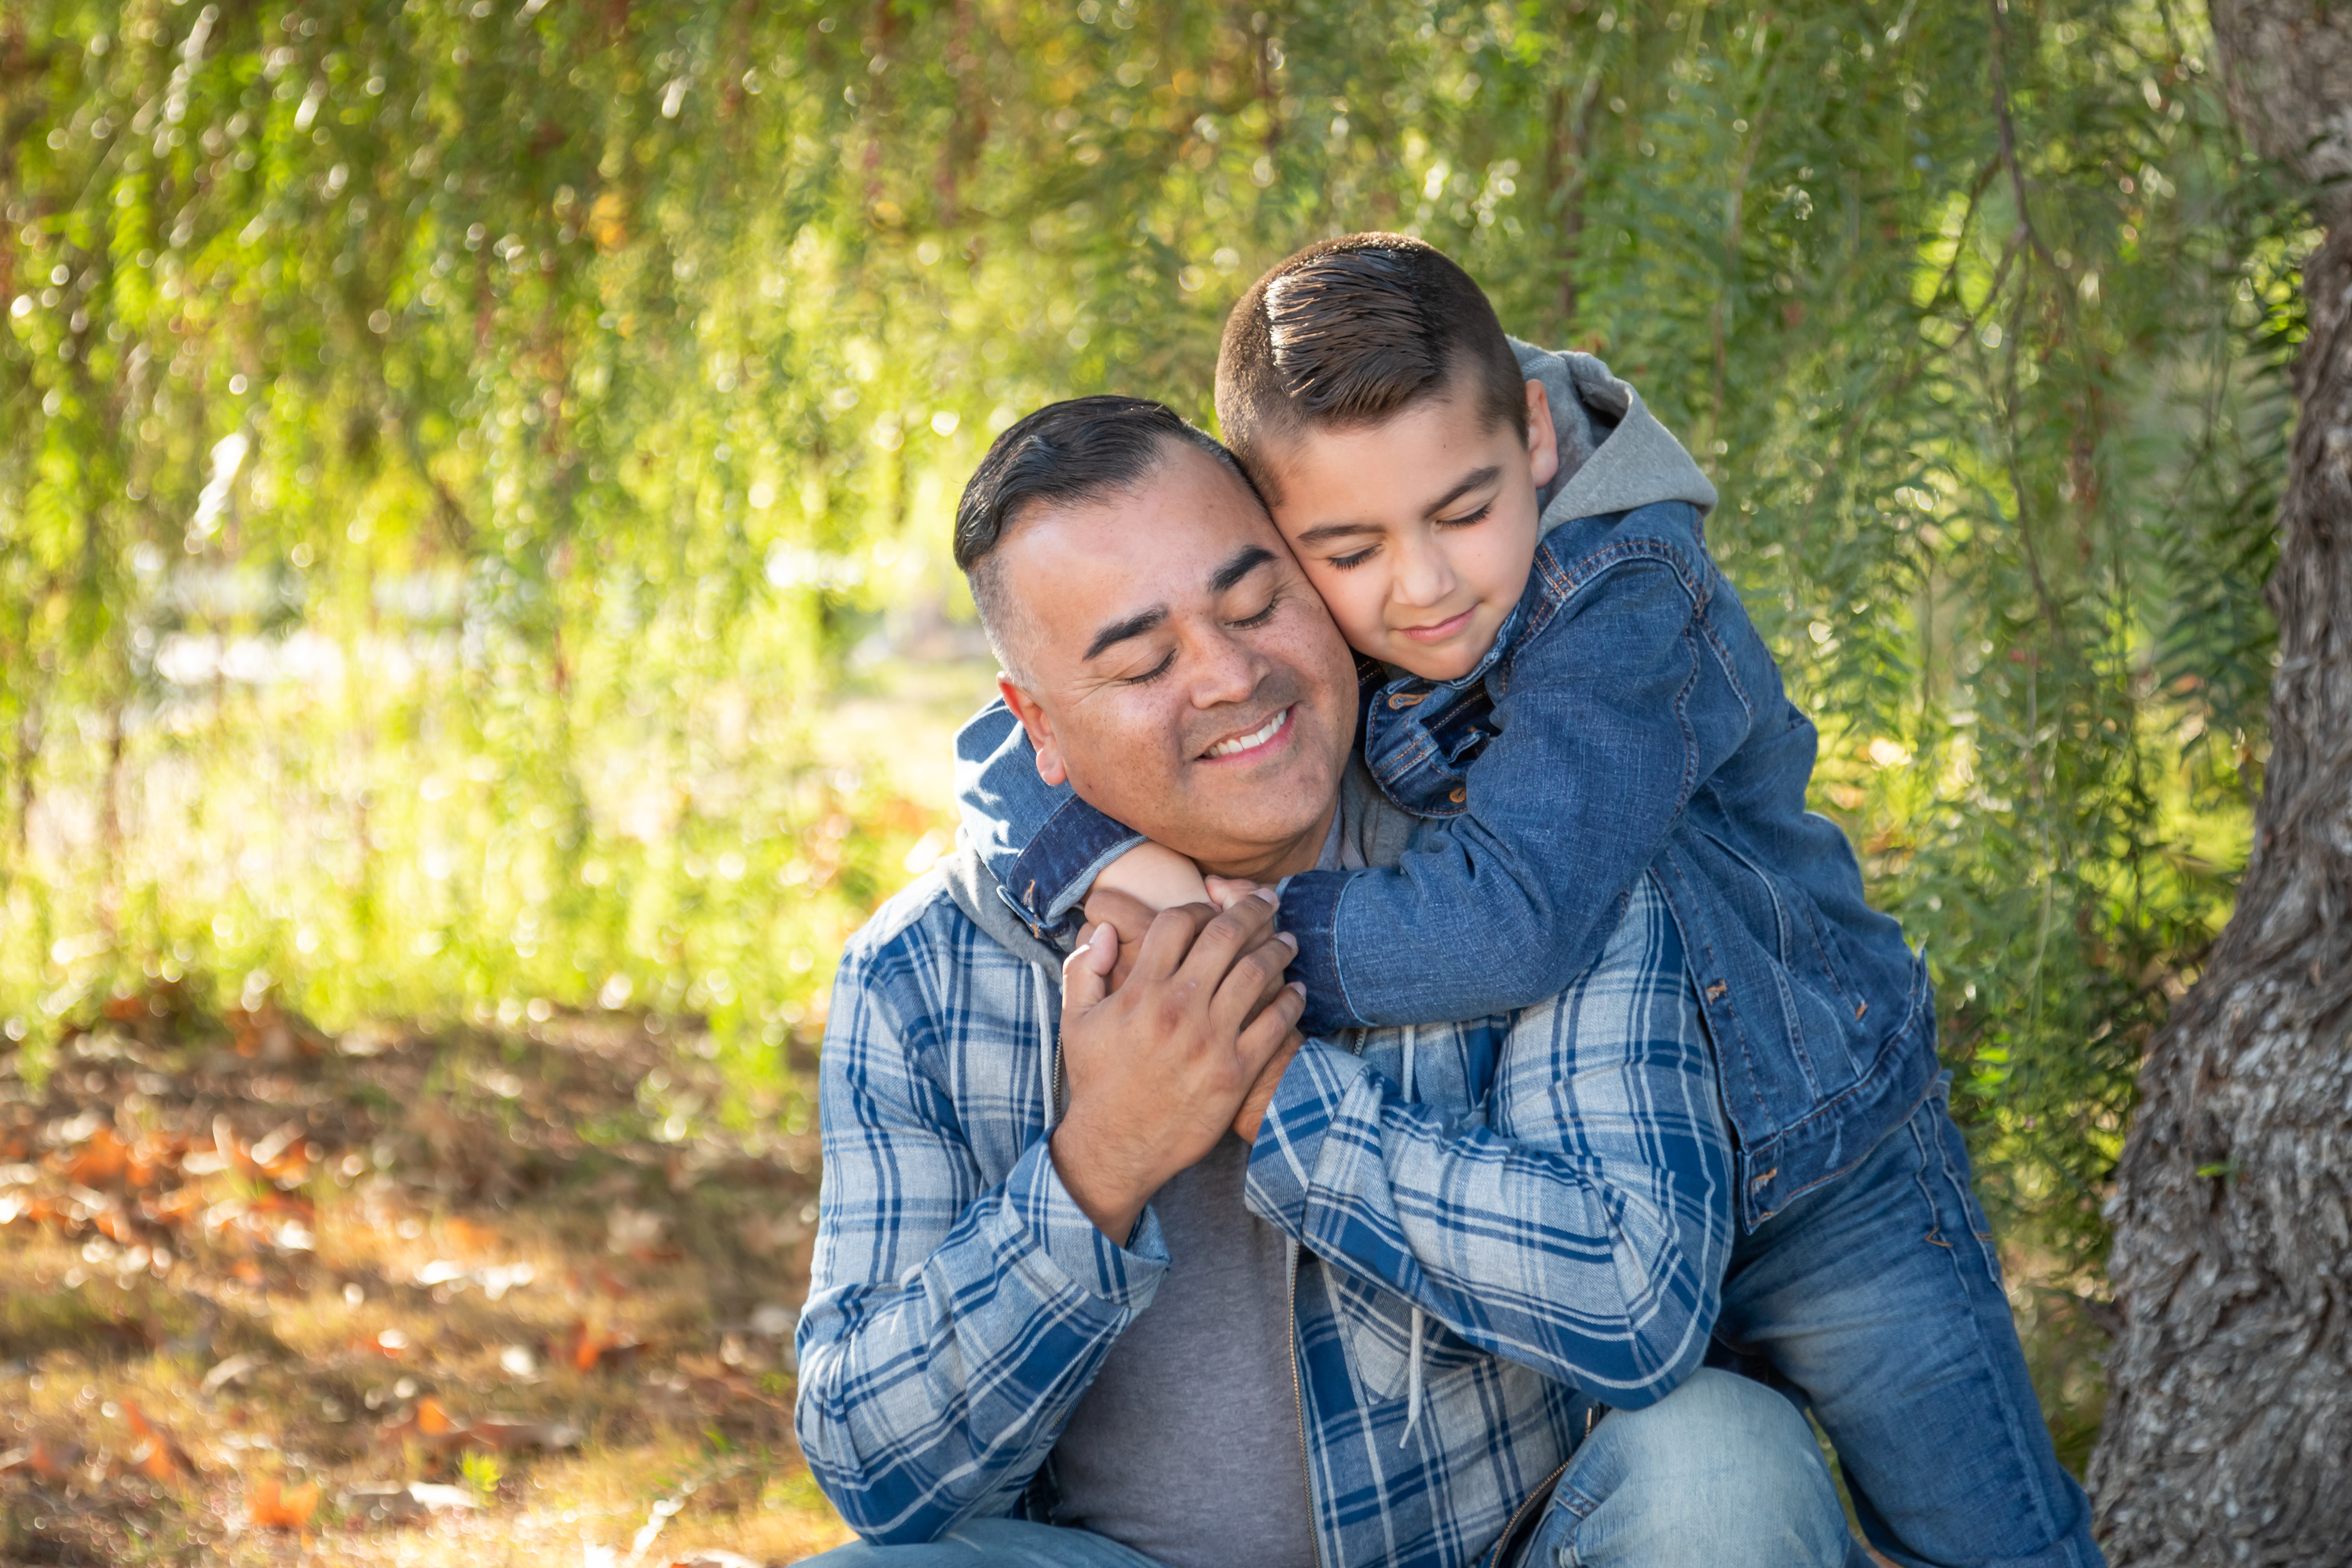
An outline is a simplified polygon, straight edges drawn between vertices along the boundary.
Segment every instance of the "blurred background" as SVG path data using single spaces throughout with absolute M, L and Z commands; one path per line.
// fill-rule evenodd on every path
M 806 1129 L 829 976 L 845 933 L 951 841 L 947 737 L 993 678 L 946 546 L 955 495 L 993 434 L 1045 400 L 1104 389 L 1160 397 L 1203 424 L 1222 317 L 1256 273 L 1307 240 L 1362 227 L 1417 233 L 1464 262 L 1517 335 L 1601 354 L 1685 440 L 1724 493 L 1709 537 L 1826 741 L 1814 791 L 1935 968 L 1947 1057 L 2070 1458 L 2095 1429 L 2103 1196 L 2144 1043 L 2226 917 L 2262 769 L 2272 637 L 2263 604 L 2299 322 L 2288 281 L 2315 234 L 2227 128 L 2200 10 L 2159 0 L 1562 0 L 1501 3 L 523 0 L 11 0 L 0 45 L 0 1028 L 35 1078 L 107 1006 L 155 990 L 342 1031 L 383 1017 L 514 1029 L 558 1014 L 682 1019 L 716 1086 L 663 1124 Z

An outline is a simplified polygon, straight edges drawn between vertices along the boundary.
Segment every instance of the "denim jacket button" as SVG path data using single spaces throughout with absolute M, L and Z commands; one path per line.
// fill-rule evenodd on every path
M 1404 693 L 1401 692 L 1390 695 L 1387 705 L 1392 710 L 1400 710 L 1416 705 L 1425 698 L 1426 693 Z
M 1466 798 L 1466 786 L 1457 786 L 1450 794 L 1448 799 L 1454 804 L 1463 804 Z

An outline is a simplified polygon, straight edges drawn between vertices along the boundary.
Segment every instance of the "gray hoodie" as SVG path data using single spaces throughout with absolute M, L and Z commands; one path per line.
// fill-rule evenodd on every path
M 1544 384 L 1550 404 L 1559 447 L 1559 470 L 1538 497 L 1544 531 L 1575 519 L 1614 513 L 1668 500 L 1690 502 L 1705 513 L 1717 504 L 1717 491 L 1677 439 L 1646 409 L 1638 393 L 1593 355 L 1549 351 L 1513 339 L 1511 344 L 1525 376 Z

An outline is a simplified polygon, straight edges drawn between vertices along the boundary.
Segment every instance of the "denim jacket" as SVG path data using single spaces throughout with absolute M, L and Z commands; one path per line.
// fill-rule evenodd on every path
M 1302 944 L 1293 973 L 1307 986 L 1307 1030 L 1474 1016 L 1554 994 L 1592 961 L 1633 881 L 1654 870 L 1682 933 L 1716 1049 L 1723 1103 L 1738 1142 L 1739 1217 L 1751 1227 L 1857 1162 L 1916 1105 L 1937 1074 L 1929 976 L 1892 919 L 1869 908 L 1853 851 L 1836 825 L 1805 808 L 1817 731 L 1786 696 L 1774 661 L 1705 546 L 1692 486 L 1652 462 L 1629 476 L 1612 450 L 1623 436 L 1664 437 L 1620 382 L 1614 409 L 1580 385 L 1592 456 L 1550 496 L 1528 584 L 1486 658 L 1466 676 L 1443 684 L 1373 670 L 1361 690 L 1363 756 L 1390 800 L 1436 823 L 1391 869 L 1303 873 L 1284 884 L 1281 922 Z M 991 709 L 957 738 L 966 827 L 1024 917 L 1041 926 L 1066 918 L 1104 865 L 1139 840 L 1067 790 L 1047 791 L 1011 715 Z M 1566 515 L 1598 493 L 1630 500 L 1644 487 L 1685 496 L 1592 516 Z

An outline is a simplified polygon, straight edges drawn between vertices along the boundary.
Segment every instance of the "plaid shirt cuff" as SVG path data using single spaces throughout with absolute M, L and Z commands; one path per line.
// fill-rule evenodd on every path
M 1250 1208 L 1291 1237 L 1304 1237 L 1315 1171 L 1325 1141 L 1341 1116 L 1347 1096 L 1370 1071 L 1352 1053 L 1309 1038 L 1286 1068 L 1265 1113 L 1253 1148 L 1247 1178 L 1247 1197 Z
M 1148 1206 L 1126 1247 L 1118 1246 L 1103 1234 L 1067 1193 L 1051 1159 L 1049 1137 L 1041 1137 L 1011 1170 L 1003 1185 L 1008 1206 L 1034 1246 L 1038 1267 L 1060 1275 L 1043 1283 L 1069 1285 L 1125 1311 L 1139 1311 L 1150 1303 L 1170 1260 L 1157 1216 Z

